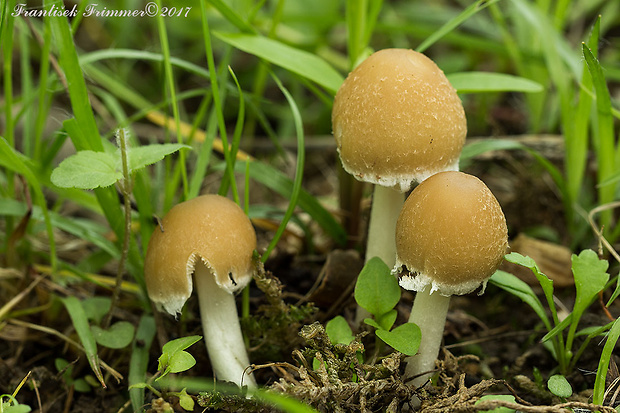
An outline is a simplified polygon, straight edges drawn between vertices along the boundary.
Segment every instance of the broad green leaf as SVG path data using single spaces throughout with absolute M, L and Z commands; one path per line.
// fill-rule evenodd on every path
M 326 333 L 333 345 L 334 344 L 342 344 L 347 345 L 351 343 L 354 339 L 352 331 L 348 323 L 345 318 L 341 316 L 337 316 L 326 323 L 326 328 L 325 326 Z
M 516 402 L 514 395 L 485 395 L 480 398 L 475 404 L 476 405 L 488 400 L 488 401 L 499 400 L 514 403 Z M 512 413 L 516 411 L 509 408 L 503 407 L 499 407 L 491 410 L 485 410 L 485 413 Z
M 358 277 L 354 293 L 357 303 L 376 317 L 378 317 L 393 309 L 399 301 L 401 294 L 400 287 L 396 278 L 392 275 L 389 267 L 378 257 L 372 257 L 365 265 Z
M 597 296 L 599 292 L 603 290 L 610 277 L 607 271 L 609 264 L 606 260 L 600 260 L 597 255 L 593 250 L 587 249 L 581 252 L 578 256 L 574 254 L 572 256 L 572 269 L 575 281 L 576 295 L 575 304 L 573 309 L 574 321 L 577 322 L 583 313 Z
M 62 301 L 69 314 L 73 324 L 86 354 L 89 363 L 98 380 L 104 388 L 106 387 L 100 367 L 100 364 L 97 352 L 97 345 L 89 326 L 87 318 L 81 303 L 78 299 L 70 295 L 69 297 L 63 298 Z
M 531 307 L 543 322 L 548 329 L 551 329 L 551 324 L 546 314 L 544 307 L 534 292 L 529 285 L 512 274 L 499 270 L 494 273 L 490 279 L 491 284 L 495 285 L 512 294 L 519 298 Z
M 550 377 L 547 383 L 549 390 L 555 395 L 562 398 L 567 398 L 571 396 L 573 392 L 572 387 L 565 377 L 564 375 L 557 374 Z
M 128 148 L 127 153 L 130 173 L 162 160 L 166 156 L 184 148 L 191 149 L 189 145 L 169 143 L 170 144 L 152 144 L 143 146 Z M 118 158 L 120 159 L 120 154 L 118 154 Z
M 110 326 L 107 330 L 105 330 L 97 326 L 90 326 L 97 343 L 105 347 L 113 349 L 118 349 L 126 347 L 132 342 L 134 336 L 135 328 L 131 323 L 124 321 L 120 321 Z
M 338 90 L 344 79 L 336 70 L 325 61 L 316 55 L 310 53 L 287 45 L 279 41 L 262 36 L 252 34 L 232 33 L 214 32 L 214 35 L 223 41 L 245 52 L 252 54 L 319 84 L 334 94 Z
M 53 184 L 59 187 L 66 188 L 93 189 L 100 187 L 107 187 L 114 184 L 122 178 L 122 173 L 116 169 L 116 162 L 115 157 L 108 153 L 85 150 L 77 153 L 63 160 L 58 167 L 53 170 L 50 178 Z
M 405 323 L 389 331 L 381 329 L 376 330 L 376 333 L 379 338 L 395 350 L 403 354 L 411 356 L 415 355 L 419 348 L 421 340 L 421 333 L 420 329 L 416 324 L 410 323 Z
M 464 72 L 460 73 L 453 73 L 446 76 L 458 93 L 475 93 L 504 92 L 508 91 L 515 92 L 535 93 L 543 91 L 543 86 L 536 82 L 522 77 L 498 73 L 486 72 Z

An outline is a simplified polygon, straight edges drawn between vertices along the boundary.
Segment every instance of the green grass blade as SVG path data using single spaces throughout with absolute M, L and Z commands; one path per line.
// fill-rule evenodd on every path
M 335 94 L 339 88 L 344 79 L 335 69 L 324 60 L 314 54 L 295 48 L 273 39 L 258 35 L 235 33 L 213 32 L 216 37 L 238 49 L 256 56 L 288 70 L 312 81 L 327 89 L 330 93 Z
M 62 301 L 72 321 L 74 327 L 86 354 L 89 363 L 95 375 L 103 387 L 107 388 L 101 371 L 99 359 L 97 353 L 97 347 L 96 342 L 89 325 L 87 316 L 84 311 L 81 302 L 75 297 L 70 296 L 62 299 Z
M 537 82 L 521 77 L 499 73 L 481 72 L 465 72 L 461 73 L 453 73 L 446 76 L 458 93 L 478 93 L 501 92 L 514 92 L 535 93 L 543 91 L 543 86 Z
M 179 104 L 176 95 L 176 91 L 170 55 L 170 51 L 166 26 L 164 18 L 162 14 L 158 12 L 157 17 L 157 24 L 164 61 L 164 70 L 167 88 L 170 98 L 175 125 L 175 129 L 177 141 L 180 144 L 184 143 L 181 131 L 180 121 Z M 187 171 L 185 163 L 185 154 L 182 150 L 179 154 L 179 161 L 176 165 L 181 174 L 181 178 L 183 191 L 183 197 L 186 198 L 188 191 L 188 184 Z M 161 0 L 157 0 L 158 9 L 161 10 L 162 6 Z
M 256 30 L 250 25 L 232 8 L 221 0 L 203 0 L 200 6 L 204 5 L 205 1 L 209 3 L 222 14 L 227 21 L 232 24 L 236 27 L 242 32 L 247 33 L 256 33 Z M 203 18 L 207 18 L 205 12 L 207 8 L 203 8 Z
M 83 54 L 79 57 L 79 61 L 82 66 L 88 66 L 100 61 L 114 59 L 121 59 L 140 60 L 158 62 L 164 62 L 165 58 L 164 54 L 141 50 L 125 49 L 105 49 Z M 173 56 L 169 56 L 169 62 L 172 66 L 177 67 L 191 73 L 207 79 L 209 78 L 209 71 L 200 66 L 185 60 Z
M 607 338 L 600 358 L 595 381 L 593 396 L 593 403 L 597 405 L 602 405 L 604 401 L 604 395 L 606 387 L 606 383 L 607 373 L 613 351 L 620 335 L 620 319 L 616 319 L 607 335 Z
M 128 385 L 131 386 L 134 384 L 146 382 L 146 375 L 149 363 L 149 354 L 151 345 L 155 335 L 156 327 L 153 317 L 144 314 L 140 320 L 136 333 L 133 344 L 130 362 L 129 364 Z M 132 405 L 134 411 L 141 411 L 144 404 L 144 397 L 145 393 L 143 388 L 130 388 L 129 392 Z
M 469 6 L 457 16 L 446 23 L 442 27 L 425 39 L 425 41 L 416 48 L 416 51 L 423 52 L 440 39 L 447 34 L 451 32 L 469 18 L 490 5 L 493 4 L 500 0 L 479 0 Z
M 596 123 L 598 126 L 596 137 L 597 141 L 596 148 L 598 167 L 598 182 L 600 183 L 609 179 L 613 174 L 616 168 L 617 157 L 615 144 L 614 129 L 614 122 L 611 110 L 611 99 L 601 65 L 588 46 L 584 43 L 582 48 L 584 57 L 588 67 L 596 94 Z M 616 184 L 609 184 L 599 187 L 599 203 L 604 204 L 614 201 Z M 611 221 L 611 210 L 601 212 L 601 225 L 604 226 L 606 232 L 609 232 Z
M 289 198 L 289 204 L 283 218 L 270 243 L 261 258 L 262 262 L 266 262 L 271 252 L 276 246 L 293 214 L 298 202 L 302 187 L 302 183 L 305 161 L 305 148 L 303 126 L 303 122 L 297 104 L 287 89 L 282 84 L 278 77 L 272 73 L 272 77 L 285 97 L 290 107 L 295 125 L 297 140 L 297 155 L 295 176 L 291 193 Z
M 63 123 L 77 150 L 86 150 L 103 151 L 103 145 L 90 104 L 87 87 L 80 67 L 78 58 L 67 19 L 63 17 L 47 17 L 50 21 L 52 30 L 60 55 L 60 63 L 68 84 L 68 90 L 72 108 L 75 118 Z M 95 190 L 95 193 L 107 220 L 119 239 L 122 239 L 123 224 L 122 217 L 118 213 L 120 206 L 118 198 L 112 188 Z M 45 8 L 52 8 L 53 0 L 45 0 Z
M 228 141 L 227 131 L 223 111 L 223 97 L 220 95 L 219 86 L 218 74 L 215 68 L 214 56 L 211 39 L 211 33 L 203 2 L 201 5 L 203 6 L 202 21 L 203 41 L 205 45 L 205 53 L 207 58 L 207 62 L 210 73 L 210 77 L 214 109 L 218 123 L 219 131 L 223 146 L 223 152 L 226 164 L 226 173 L 228 176 L 234 201 L 239 205 L 239 198 L 235 182 L 234 169 L 235 160 L 230 155 L 230 149 Z M 223 191 L 227 188 L 220 187 L 219 195 L 226 195 Z
M 29 164 L 28 158 L 14 150 L 4 138 L 0 136 L 0 164 L 10 170 L 23 176 L 33 189 L 34 193 L 35 202 L 41 209 L 46 228 L 50 251 L 50 264 L 54 272 L 57 266 L 56 245 L 54 236 L 52 223 L 47 206 L 47 202 L 40 183 L 32 168 Z

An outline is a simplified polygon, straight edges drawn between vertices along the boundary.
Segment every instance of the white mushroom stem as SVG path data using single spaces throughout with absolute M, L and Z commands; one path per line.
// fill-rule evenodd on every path
M 450 297 L 442 295 L 437 291 L 430 293 L 432 287 L 428 286 L 422 291 L 418 291 L 415 297 L 409 322 L 417 324 L 421 330 L 422 340 L 417 354 L 413 356 L 406 358 L 405 378 L 409 378 L 422 374 L 421 376 L 415 378 L 412 382 L 414 386 L 419 387 L 425 384 L 433 373 L 423 374 L 435 370 L 435 361 L 437 360 L 442 339 L 450 300 Z
M 241 329 L 234 295 L 218 285 L 213 274 L 210 269 L 206 267 L 202 261 L 198 260 L 195 267 L 195 283 L 198 295 L 204 338 L 215 377 L 219 380 L 233 382 L 240 386 L 246 385 L 251 388 L 256 388 L 255 380 L 249 369 L 249 361 Z
M 395 264 L 396 250 L 395 236 L 396 230 L 396 223 L 405 200 L 405 194 L 396 189 L 384 187 L 379 185 L 374 185 L 374 189 L 367 238 L 367 243 L 365 259 L 366 262 L 375 257 L 381 258 L 389 268 L 393 268 Z M 370 318 L 370 313 L 358 305 L 356 315 L 356 323 L 359 324 L 366 318 Z

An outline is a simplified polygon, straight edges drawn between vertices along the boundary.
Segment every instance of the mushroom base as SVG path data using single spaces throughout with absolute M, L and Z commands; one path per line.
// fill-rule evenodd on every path
M 409 320 L 409 322 L 414 323 L 420 328 L 422 337 L 420 346 L 417 354 L 413 356 L 406 358 L 405 378 L 419 376 L 413 379 L 412 384 L 417 387 L 424 385 L 432 375 L 443 337 L 446 318 L 450 300 L 450 296 L 445 296 L 436 292 L 433 293 L 429 286 L 423 290 L 416 293 L 412 310 Z
M 235 383 L 240 386 L 245 385 L 252 388 L 257 386 L 249 368 L 249 361 L 242 334 L 234 295 L 219 287 L 212 271 L 200 260 L 195 267 L 195 283 L 198 295 L 204 338 L 209 356 L 216 379 Z

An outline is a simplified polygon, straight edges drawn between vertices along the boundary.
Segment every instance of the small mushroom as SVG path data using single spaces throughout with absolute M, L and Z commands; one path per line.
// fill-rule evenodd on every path
M 399 275 L 405 266 L 408 272 L 400 275 L 399 283 L 405 289 L 417 291 L 409 321 L 419 325 L 423 338 L 417 355 L 408 358 L 405 377 L 419 376 L 412 383 L 419 386 L 427 381 L 431 374 L 421 374 L 433 370 L 443 335 L 446 316 L 451 295 L 467 294 L 482 286 L 482 293 L 488 280 L 501 263 L 508 247 L 506 221 L 499 203 L 485 184 L 477 178 L 462 172 L 450 171 L 438 173 L 427 179 L 414 189 L 406 201 L 397 222 L 396 239 L 397 258 L 394 273 Z
M 389 267 L 394 265 L 395 250 L 394 237 L 397 218 L 405 198 L 403 193 L 410 190 L 413 185 L 440 171 L 458 170 L 458 161 L 466 137 L 467 127 L 464 110 L 460 99 L 444 74 L 431 59 L 416 51 L 404 49 L 386 49 L 375 52 L 350 73 L 336 94 L 332 112 L 332 126 L 343 168 L 358 180 L 375 184 L 367 241 L 366 261 L 378 255 Z M 358 321 L 367 315 L 358 308 Z
M 205 342 L 214 373 L 217 379 L 255 387 L 256 383 L 248 369 L 249 361 L 240 327 L 234 293 L 244 288 L 251 281 L 254 268 L 252 257 L 256 246 L 256 235 L 250 220 L 239 206 L 227 198 L 217 195 L 204 195 L 179 204 L 172 208 L 163 219 L 160 227 L 155 229 L 149 242 L 145 260 L 145 281 L 149 297 L 158 307 L 175 316 L 179 313 L 192 291 L 192 273 L 196 284 Z

